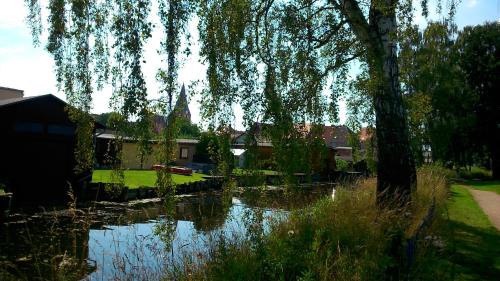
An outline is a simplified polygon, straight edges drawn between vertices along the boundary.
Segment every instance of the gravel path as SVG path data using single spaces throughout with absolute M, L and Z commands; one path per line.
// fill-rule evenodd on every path
M 468 189 L 488 217 L 493 225 L 500 231 L 500 195 L 494 192 L 488 191 L 483 191 L 470 188 Z

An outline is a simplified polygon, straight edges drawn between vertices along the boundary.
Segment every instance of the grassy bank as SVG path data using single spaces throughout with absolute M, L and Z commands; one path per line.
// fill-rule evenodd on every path
M 276 171 L 270 170 L 261 170 L 253 171 L 240 168 L 234 168 L 233 170 L 233 174 L 241 176 L 242 175 L 246 175 L 251 174 L 257 172 L 257 174 L 266 175 L 278 175 L 280 174 Z
M 448 264 L 452 271 L 453 278 L 456 280 L 497 280 L 500 275 L 500 234 L 491 224 L 487 217 L 475 201 L 470 193 L 464 185 L 451 185 L 451 197 L 447 204 L 449 217 L 449 223 L 447 231 L 443 235 L 449 242 L 447 255 L 442 255 L 442 262 Z M 475 182 L 474 188 L 499 192 L 498 185 L 486 182 Z
M 490 191 L 495 192 L 498 194 L 500 194 L 500 181 L 467 181 L 465 184 L 475 189 L 486 191 Z
M 434 253 L 425 249 L 433 246 L 426 243 L 419 245 L 414 265 L 411 269 L 405 268 L 405 238 L 412 235 L 431 204 L 431 194 L 435 194 L 439 211 L 444 205 L 447 193 L 446 181 L 442 174 L 431 169 L 426 169 L 419 172 L 419 187 L 412 206 L 400 211 L 380 210 L 375 203 L 375 180 L 371 179 L 356 184 L 354 190 L 347 188 L 338 189 L 333 200 L 327 197 L 305 209 L 292 212 L 286 221 L 279 221 L 272 224 L 268 235 L 263 233 L 261 214 L 257 211 L 248 217 L 249 232 L 235 239 L 221 236 L 212 244 L 208 255 L 201 259 L 185 263 L 182 268 L 168 274 L 166 280 L 174 279 L 183 280 L 386 280 L 388 276 L 396 276 L 399 272 L 401 279 L 408 274 L 417 279 L 424 274 L 418 270 L 427 253 Z M 395 257 L 403 257 L 402 261 Z
M 156 171 L 148 170 L 124 170 L 125 180 L 125 186 L 133 189 L 142 186 L 152 187 L 155 186 L 157 178 Z M 199 181 L 203 181 L 204 174 L 194 173 L 191 175 L 184 175 L 172 174 L 172 177 L 175 184 L 181 184 L 191 182 Z M 92 182 L 96 182 L 111 183 L 111 174 L 112 170 L 94 170 L 92 178 Z

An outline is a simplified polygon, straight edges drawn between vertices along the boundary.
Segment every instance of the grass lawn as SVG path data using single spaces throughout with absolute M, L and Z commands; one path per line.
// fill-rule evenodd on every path
M 277 171 L 269 170 L 259 170 L 257 171 L 265 175 L 278 175 L 278 173 Z M 245 169 L 239 168 L 234 168 L 233 170 L 233 174 L 238 175 L 243 175 L 245 173 Z
M 447 204 L 450 224 L 449 231 L 447 239 L 449 244 L 448 247 L 451 254 L 443 257 L 443 261 L 448 263 L 452 268 L 454 280 L 499 280 L 500 272 L 500 234 L 491 224 L 488 218 L 480 208 L 468 190 L 462 185 L 451 185 L 451 197 Z M 478 189 L 484 189 L 480 186 L 487 186 L 489 184 L 476 182 Z
M 141 186 L 146 186 L 151 187 L 155 186 L 156 180 L 156 171 L 150 170 L 124 170 L 125 178 L 125 186 L 126 186 L 132 189 L 137 188 Z M 172 174 L 173 180 L 176 184 L 180 184 L 197 181 L 203 181 L 204 174 L 194 173 L 191 175 L 184 175 Z M 96 182 L 111 183 L 111 174 L 112 170 L 94 170 L 92 178 L 92 182 Z
M 472 181 L 468 181 L 465 183 L 475 189 L 487 191 L 492 191 L 498 193 L 496 194 L 500 194 L 500 181 L 474 181 L 470 180 Z

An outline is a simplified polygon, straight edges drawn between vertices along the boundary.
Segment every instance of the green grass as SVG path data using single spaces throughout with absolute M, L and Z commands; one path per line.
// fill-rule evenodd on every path
M 155 185 L 157 177 L 156 175 L 156 171 L 148 170 L 124 170 L 125 178 L 125 186 L 126 186 L 132 189 L 137 188 L 141 186 L 153 187 Z M 177 184 L 180 184 L 198 181 L 203 181 L 204 174 L 196 173 L 191 174 L 193 175 L 184 175 L 172 174 L 173 181 Z M 96 182 L 111 183 L 111 174 L 112 170 L 94 170 L 92 180 L 92 182 Z
M 500 181 L 467 181 L 466 184 L 474 188 L 479 190 L 497 192 L 495 193 L 500 194 Z
M 268 170 L 260 169 L 262 170 L 256 170 L 260 173 L 266 175 L 278 175 L 278 171 Z M 238 168 L 234 168 L 233 170 L 233 174 L 236 175 L 244 175 L 247 171 L 246 169 Z
M 442 262 L 446 263 L 450 266 L 453 280 L 497 280 L 500 275 L 500 234 L 491 224 L 487 217 L 475 201 L 465 186 L 461 185 L 451 185 L 451 197 L 447 205 L 449 217 L 449 230 L 446 239 L 449 244 L 447 248 L 448 252 L 443 256 Z

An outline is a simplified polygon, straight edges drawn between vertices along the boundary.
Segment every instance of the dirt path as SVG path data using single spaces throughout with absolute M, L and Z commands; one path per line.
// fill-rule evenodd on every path
M 468 188 L 470 192 L 488 217 L 493 225 L 500 231 L 500 195 L 494 192 L 477 190 L 472 188 Z

